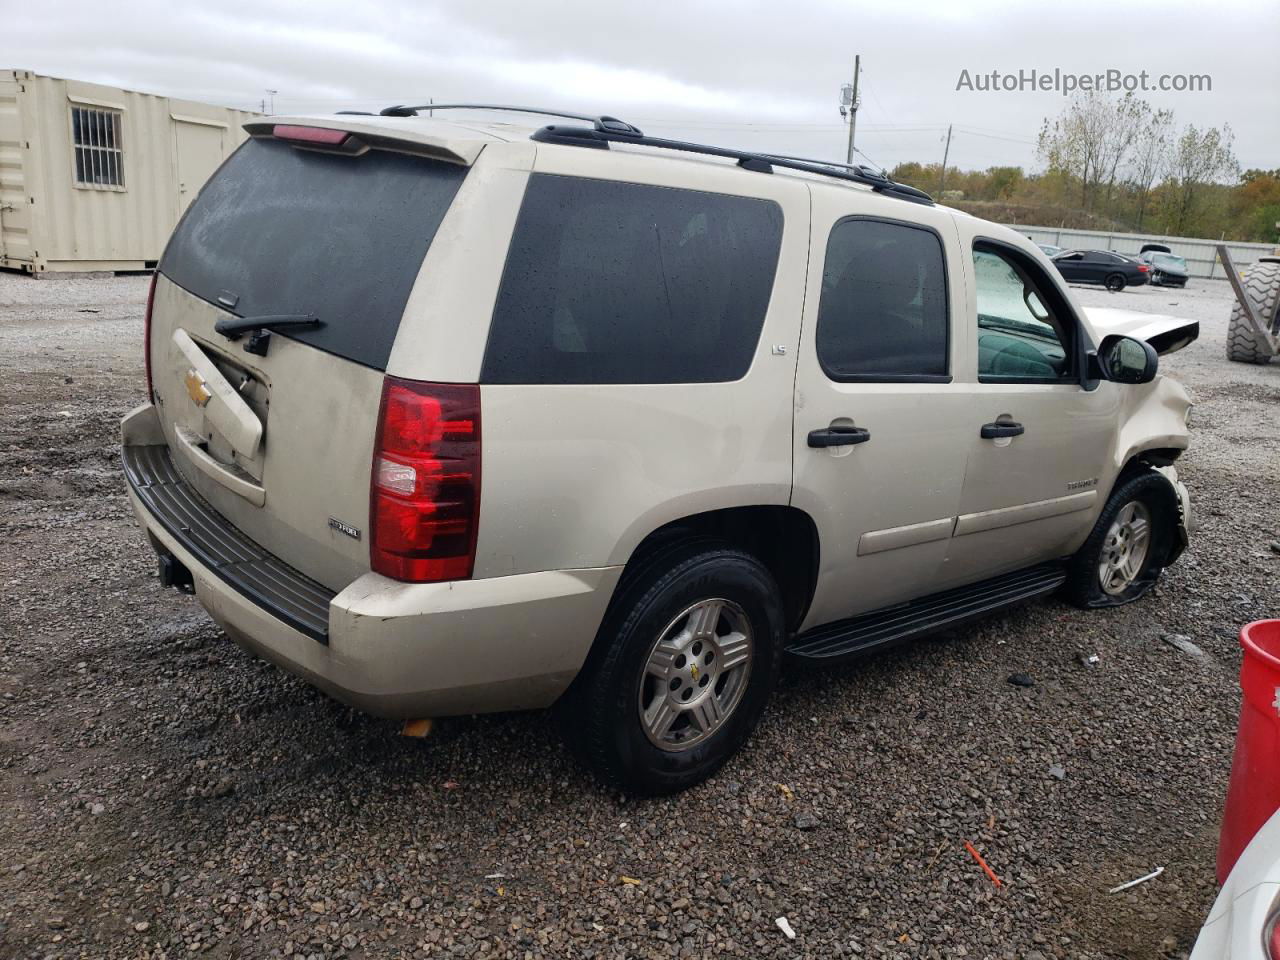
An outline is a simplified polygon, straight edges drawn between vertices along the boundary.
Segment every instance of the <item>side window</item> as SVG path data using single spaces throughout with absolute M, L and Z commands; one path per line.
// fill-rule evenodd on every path
M 75 182 L 77 186 L 108 187 L 124 187 L 123 148 L 121 133 L 121 114 L 115 110 L 71 107 L 71 127 L 75 166 Z
M 854 218 L 837 222 L 828 240 L 816 333 L 816 351 L 820 364 L 830 378 L 844 381 L 947 380 L 948 368 L 948 312 L 945 267 L 941 240 L 932 230 L 895 222 Z
M 513 384 L 570 383 L 576 384 L 725 382 L 744 377 L 754 356 L 771 295 L 780 247 L 783 217 L 779 206 L 771 201 L 690 190 L 544 174 L 531 176 L 513 236 L 493 315 L 481 376 L 483 382 Z
M 973 255 L 977 306 L 979 380 L 989 381 L 1037 381 L 1056 382 L 1071 378 L 1073 370 L 1070 328 L 1059 307 L 1058 316 L 1051 305 L 1058 303 L 1057 295 L 1038 274 L 1038 269 L 1031 260 L 999 247 L 976 244 Z

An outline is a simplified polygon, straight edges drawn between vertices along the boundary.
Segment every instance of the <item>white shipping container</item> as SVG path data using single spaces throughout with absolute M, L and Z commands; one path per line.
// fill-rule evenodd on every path
M 0 267 L 36 274 L 106 270 L 152 269 L 180 216 L 218 165 L 247 137 L 242 125 L 259 114 L 82 82 L 43 76 L 25 70 L 0 70 Z

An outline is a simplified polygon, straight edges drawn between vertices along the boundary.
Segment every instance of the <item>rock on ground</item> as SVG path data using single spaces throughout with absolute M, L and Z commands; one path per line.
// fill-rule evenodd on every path
M 140 343 L 146 277 L 48 284 L 0 274 L 0 585 L 0 919 L 0 957 L 703 957 L 1140 958 L 1185 955 L 1213 899 L 1216 835 L 1239 705 L 1237 629 L 1280 610 L 1278 560 L 1264 545 L 1280 537 L 1280 368 L 1227 364 L 1222 348 L 1230 295 L 1225 284 L 1200 282 L 1188 290 L 1077 291 L 1082 301 L 1194 316 L 1203 322 L 1200 342 L 1161 362 L 1195 398 L 1194 446 L 1180 464 L 1201 524 L 1190 551 L 1142 604 L 1088 614 L 1046 599 L 845 668 L 787 671 L 757 736 L 716 779 L 677 798 L 635 801 L 605 791 L 571 762 L 544 713 L 451 720 L 427 741 L 400 739 L 396 725 L 353 712 L 230 644 L 193 599 L 157 587 L 153 559 L 126 506 L 116 444 L 118 418 L 143 397 Z M 1207 658 L 1183 657 L 1160 640 L 1165 633 L 1192 636 Z M 1113 897 L 1106 889 L 1165 864 L 1162 877 Z M 997 889 L 965 849 L 969 841 L 1003 882 Z M 1015 672 L 1036 678 L 1030 689 L 1005 682 Z

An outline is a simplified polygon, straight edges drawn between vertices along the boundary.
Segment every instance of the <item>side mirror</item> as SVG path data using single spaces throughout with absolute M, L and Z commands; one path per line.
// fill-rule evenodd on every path
M 1154 348 L 1147 342 L 1123 335 L 1111 335 L 1103 339 L 1097 355 L 1102 374 L 1107 379 L 1117 383 L 1142 384 L 1150 382 L 1155 378 L 1158 367 L 1158 356 Z

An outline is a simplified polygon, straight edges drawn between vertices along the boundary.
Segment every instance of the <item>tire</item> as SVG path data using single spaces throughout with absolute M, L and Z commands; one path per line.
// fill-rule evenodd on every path
M 661 795 L 682 791 L 710 777 L 743 745 L 759 721 L 777 678 L 786 630 L 781 593 L 769 572 L 754 556 L 722 545 L 705 541 L 672 549 L 648 561 L 612 601 L 589 661 L 566 698 L 561 714 L 562 729 L 571 748 L 606 784 L 634 794 Z M 654 675 L 652 658 L 668 663 L 662 681 Z M 655 739 L 654 729 L 675 713 L 667 731 Z M 714 640 L 705 625 L 714 619 Z
M 1244 282 L 1245 292 L 1254 303 L 1263 319 L 1270 322 L 1272 331 L 1277 331 L 1277 306 L 1280 301 L 1280 263 L 1270 262 L 1259 262 L 1251 266 Z M 1226 355 L 1230 361 L 1244 363 L 1267 364 L 1272 356 L 1267 345 L 1258 338 L 1247 320 L 1243 307 L 1238 302 L 1233 305 L 1227 333 Z
M 1167 479 L 1152 470 L 1143 469 L 1121 479 L 1100 514 L 1089 537 L 1069 562 L 1067 579 L 1063 588 L 1064 597 L 1074 605 L 1085 609 L 1125 605 L 1144 596 L 1158 580 L 1175 541 L 1179 507 L 1176 493 Z M 1124 527 L 1127 516 L 1131 532 L 1133 519 L 1146 521 L 1145 548 L 1138 559 L 1132 534 L 1117 539 L 1115 526 Z M 1127 555 L 1129 561 L 1126 576 L 1112 578 L 1105 584 L 1104 561 L 1112 568 L 1111 559 Z
M 1123 275 L 1116 273 L 1107 276 L 1104 282 L 1106 289 L 1111 292 L 1120 292 L 1125 288 L 1126 282 Z

